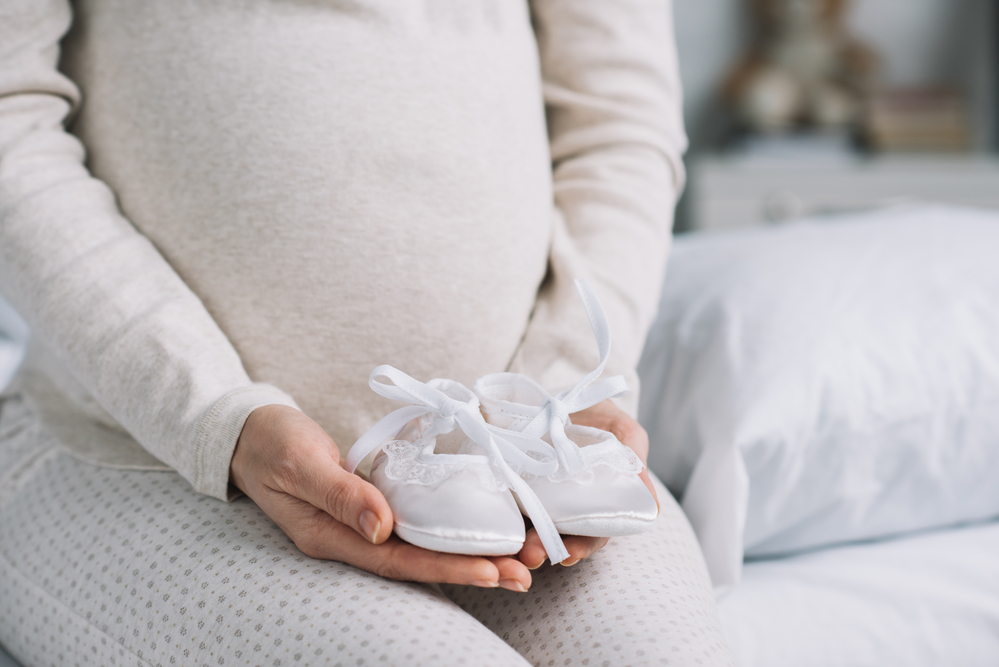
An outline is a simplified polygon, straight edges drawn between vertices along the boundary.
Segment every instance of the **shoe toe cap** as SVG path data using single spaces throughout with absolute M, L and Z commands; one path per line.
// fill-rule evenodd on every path
M 538 479 L 532 486 L 552 518 L 556 526 L 563 534 L 611 537 L 640 533 L 650 528 L 659 513 L 656 501 L 642 480 L 635 474 L 621 472 L 606 466 L 595 466 L 593 470 L 593 479 L 587 483 L 570 480 L 556 482 L 546 479 Z
M 407 541 L 431 550 L 474 555 L 507 555 L 519 551 L 525 539 L 525 524 L 514 499 L 509 491 L 499 491 L 490 484 L 484 484 L 480 475 L 468 470 L 457 472 L 437 485 L 405 483 L 388 479 L 380 466 L 372 470 L 372 480 L 386 497 L 394 513 L 396 534 Z

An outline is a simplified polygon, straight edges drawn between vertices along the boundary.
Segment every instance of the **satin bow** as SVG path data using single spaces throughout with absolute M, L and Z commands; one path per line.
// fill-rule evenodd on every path
M 628 391 L 625 379 L 619 375 L 608 378 L 591 387 L 593 383 L 603 372 L 608 361 L 611 345 L 611 334 L 606 314 L 594 291 L 587 281 L 576 279 L 574 283 L 582 300 L 592 329 L 597 341 L 600 358 L 598 366 L 570 389 L 548 399 L 535 414 L 532 410 L 528 416 L 533 415 L 531 420 L 520 432 L 540 437 L 548 431 L 561 465 L 570 476 L 586 467 L 580 448 L 565 434 L 565 426 L 571 423 L 568 415 L 590 407 L 610 398 L 620 396 Z
M 413 404 L 399 409 L 385 416 L 355 442 L 346 459 L 346 471 L 353 473 L 364 458 L 387 440 L 394 438 L 411 420 L 427 416 L 433 417 L 430 429 L 423 436 L 428 438 L 449 432 L 457 427 L 487 452 L 489 463 L 499 471 L 518 497 L 521 504 L 537 530 L 549 558 L 553 564 L 568 558 L 568 553 L 554 524 L 534 492 L 518 473 L 550 476 L 557 470 L 558 461 L 552 447 L 536 436 L 498 428 L 487 424 L 480 413 L 478 400 L 472 392 L 458 383 L 444 380 L 433 380 L 429 383 L 422 383 L 389 365 L 380 365 L 369 375 L 369 386 L 377 393 L 390 399 Z M 448 386 L 467 396 L 467 400 L 455 400 L 433 385 Z M 465 455 L 437 455 L 430 451 L 420 455 L 423 461 L 439 456 L 453 462 Z M 379 381 L 380 376 L 391 380 L 392 385 Z M 432 450 L 432 440 L 427 449 Z

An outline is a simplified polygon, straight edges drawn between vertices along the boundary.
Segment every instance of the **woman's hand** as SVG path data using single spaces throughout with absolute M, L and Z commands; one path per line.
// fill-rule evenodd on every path
M 597 428 L 614 434 L 622 443 L 630 448 L 636 453 L 643 463 L 647 462 L 649 446 L 648 435 L 642 426 L 610 400 L 606 400 L 587 409 L 570 415 L 572 423 Z M 563 536 L 563 541 L 570 557 L 561 564 L 570 566 L 591 555 L 608 543 L 608 538 L 577 536 Z M 536 569 L 542 565 L 546 558 L 546 552 L 536 531 L 533 527 L 528 533 L 524 546 L 519 554 L 519 560 L 531 569 Z M 646 468 L 639 475 L 658 504 L 658 499 Z
M 531 584 L 531 574 L 519 560 L 506 557 L 485 558 L 432 552 L 409 544 L 392 535 L 393 515 L 383 495 L 371 484 L 342 469 L 337 445 L 321 427 L 298 410 L 280 405 L 269 405 L 254 410 L 245 423 L 229 468 L 233 484 L 249 496 L 294 542 L 303 553 L 314 558 L 340 561 L 388 578 L 435 583 L 453 583 L 525 591 Z

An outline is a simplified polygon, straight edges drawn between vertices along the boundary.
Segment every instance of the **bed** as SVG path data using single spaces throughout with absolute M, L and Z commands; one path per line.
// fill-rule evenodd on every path
M 999 213 L 924 206 L 808 221 L 779 229 L 677 237 L 658 318 L 653 325 L 641 364 L 643 390 L 640 416 L 654 443 L 649 465 L 681 500 L 702 544 L 716 588 L 723 627 L 739 667 L 999 665 L 999 482 L 999 368 L 999 263 L 992 258 L 999 245 Z M 10 309 L 0 302 L 0 387 L 5 386 L 21 357 L 27 332 Z M 18 666 L 0 647 L 0 667 Z
M 27 336 L 27 330 L 22 321 L 4 300 L 0 297 L 0 392 L 6 388 L 22 359 L 24 351 L 24 342 Z M 18 663 L 0 646 L 0 667 L 20 667 Z
M 869 667 L 994 666 L 999 662 L 999 522 L 988 522 L 876 542 L 832 547 L 787 558 L 750 561 L 744 567 L 741 583 L 718 603 L 723 626 L 737 664 L 741 667 L 819 667 L 832 666 Z
M 679 499 L 697 534 L 715 586 L 724 629 L 739 667 L 999 665 L 999 347 L 999 212 L 922 204 L 809 219 L 778 227 L 677 237 L 668 268 L 660 307 L 639 366 L 642 383 L 640 417 L 652 440 L 649 464 Z

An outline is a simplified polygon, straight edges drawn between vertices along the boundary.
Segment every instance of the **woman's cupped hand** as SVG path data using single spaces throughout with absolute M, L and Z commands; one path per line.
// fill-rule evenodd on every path
M 257 504 L 294 542 L 303 553 L 313 558 L 340 561 L 387 578 L 420 582 L 461 584 L 524 591 L 531 585 L 531 574 L 523 563 L 513 557 L 477 557 L 434 552 L 408 544 L 392 534 L 393 514 L 384 496 L 372 484 L 342 468 L 338 448 L 331 437 L 315 422 L 296 409 L 280 405 L 269 405 L 254 410 L 245 423 L 231 462 L 231 482 Z

